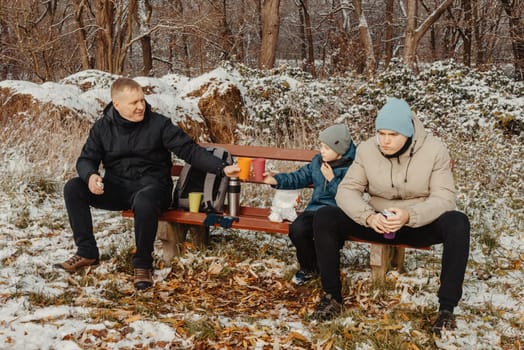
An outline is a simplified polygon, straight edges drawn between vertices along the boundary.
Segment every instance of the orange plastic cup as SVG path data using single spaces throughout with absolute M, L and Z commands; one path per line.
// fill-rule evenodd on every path
M 237 161 L 237 163 L 240 169 L 239 175 L 239 179 L 245 181 L 249 179 L 250 175 L 252 159 L 250 158 L 243 157 L 239 157 Z

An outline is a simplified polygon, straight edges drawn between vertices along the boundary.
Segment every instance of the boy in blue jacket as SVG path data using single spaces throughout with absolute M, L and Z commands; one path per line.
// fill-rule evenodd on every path
M 320 146 L 320 154 L 315 155 L 310 163 L 293 172 L 272 175 L 266 172 L 264 182 L 271 185 L 277 189 L 301 189 L 313 184 L 313 191 L 311 200 L 305 209 L 290 225 L 289 236 L 296 249 L 297 258 L 300 267 L 293 277 L 292 282 L 297 285 L 301 285 L 318 276 L 317 262 L 315 248 L 313 226 L 317 209 L 326 206 L 336 206 L 335 197 L 339 183 L 345 175 L 355 156 L 356 148 L 352 141 L 348 128 L 342 124 L 337 124 L 327 128 L 319 134 Z

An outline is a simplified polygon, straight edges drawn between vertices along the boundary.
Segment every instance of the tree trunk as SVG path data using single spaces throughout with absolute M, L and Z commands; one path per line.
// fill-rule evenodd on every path
M 410 66 L 414 66 L 416 59 L 416 51 L 420 40 L 431 26 L 435 23 L 444 11 L 452 4 L 454 0 L 445 0 L 439 5 L 437 9 L 430 14 L 418 28 L 416 28 L 417 23 L 416 19 L 417 13 L 417 0 L 406 0 L 407 14 L 407 21 L 405 33 L 405 41 L 403 57 L 404 62 Z
M 512 48 L 514 57 L 515 77 L 518 80 L 524 80 L 524 5 L 524 1 L 520 0 L 514 0 L 510 2 L 510 0 L 501 0 L 504 9 L 509 18 L 510 34 L 512 42 Z
M 307 59 L 307 44 L 305 31 L 305 27 L 304 16 L 302 8 L 298 8 L 298 13 L 300 21 L 300 34 L 299 32 L 300 38 L 300 56 L 301 60 L 305 62 Z
M 343 21 L 343 26 L 345 33 L 350 33 L 351 29 L 351 10 L 350 1 L 348 0 L 342 0 L 340 6 L 342 11 Z M 393 1 L 395 0 L 390 0 Z
M 261 45 L 259 59 L 259 68 L 264 69 L 268 69 L 273 68 L 276 57 L 276 52 L 278 41 L 279 27 L 280 21 L 279 14 L 280 0 L 263 0 L 261 12 L 261 26 L 262 30 Z
M 407 16 L 406 23 L 405 36 L 404 51 L 403 56 L 405 64 L 413 64 L 415 60 L 415 56 L 416 46 L 415 39 L 416 35 L 415 34 L 417 22 L 416 23 L 417 13 L 417 0 L 406 0 L 406 12 Z
M 150 20 L 152 12 L 152 8 L 148 0 L 137 0 L 136 13 L 135 17 L 138 25 L 138 30 L 142 49 L 143 63 L 143 76 L 149 76 L 152 71 L 152 49 L 151 45 L 150 24 Z
M 95 68 L 107 72 L 114 73 L 112 63 L 113 59 L 112 52 L 112 44 L 111 40 L 113 36 L 112 23 L 111 24 L 112 19 L 113 9 L 111 0 L 97 0 L 95 4 L 96 14 L 96 23 L 98 28 L 96 32 L 95 47 Z
M 246 40 L 245 29 L 246 25 L 245 0 L 240 0 L 239 11 L 238 9 L 239 17 L 239 26 L 238 35 L 235 39 L 233 44 L 232 51 L 234 54 L 237 61 L 245 63 L 243 58 L 247 57 L 245 50 L 246 44 Z
M 370 78 L 374 75 L 376 67 L 376 61 L 373 46 L 372 40 L 367 21 L 362 9 L 362 4 L 361 0 L 353 0 L 353 6 L 354 4 L 356 14 L 359 20 L 359 36 L 361 44 L 364 49 L 365 53 L 365 73 L 368 78 Z
M 463 61 L 466 66 L 471 66 L 472 48 L 472 42 L 473 20 L 472 7 L 471 0 L 462 0 L 462 7 L 463 9 L 465 26 L 463 36 L 464 45 L 463 54 Z
M 476 53 L 476 65 L 480 65 L 483 64 L 486 57 L 485 54 L 485 46 L 483 42 L 482 37 L 483 37 L 481 27 L 482 27 L 481 22 L 480 6 L 478 2 L 474 2 L 472 11 L 474 27 L 473 28 L 473 37 L 475 41 Z
M 82 17 L 85 6 L 85 0 L 74 0 L 74 13 L 75 21 L 78 26 L 78 30 L 76 34 L 80 53 L 80 57 L 82 68 L 83 70 L 87 70 L 91 68 L 89 62 L 89 57 L 87 47 L 87 42 L 86 33 Z
M 131 1 L 135 2 L 135 6 L 129 6 L 126 14 L 125 8 L 119 7 L 116 15 L 114 15 L 116 21 L 114 34 L 113 54 L 113 72 L 119 74 L 123 74 L 128 50 L 129 50 L 132 44 L 132 36 L 133 21 L 137 14 L 136 0 Z
M 222 0 L 222 14 L 221 18 L 222 30 L 221 40 L 222 54 L 222 60 L 231 60 L 232 46 L 233 48 L 232 41 L 232 34 L 228 24 L 227 7 L 227 0 Z
M 393 56 L 393 22 L 394 4 L 395 0 L 386 0 L 385 20 L 385 24 L 384 37 L 385 42 L 384 57 L 384 62 L 387 68 Z
M 183 58 L 182 57 L 185 72 L 184 73 L 187 77 L 191 77 L 191 67 L 192 69 L 191 62 L 191 53 L 189 48 L 189 44 L 188 35 L 186 31 L 182 31 L 180 34 L 174 33 L 174 40 L 173 38 L 174 43 L 171 44 L 170 47 L 176 47 L 176 42 L 178 41 L 177 36 L 179 35 L 181 39 L 181 43 Z M 176 12 L 175 16 L 178 18 L 184 18 L 185 14 L 184 4 L 182 0 L 176 0 L 174 3 L 174 7 Z M 172 61 L 177 59 L 171 56 L 170 58 Z M 176 56 L 176 49 L 175 54 Z
M 304 21 L 304 29 L 307 46 L 307 55 L 305 65 L 305 71 L 309 72 L 314 78 L 316 76 L 316 72 L 314 58 L 314 48 L 312 32 L 311 24 L 311 20 L 308 9 L 308 5 L 307 0 L 300 0 L 300 6 L 302 10 Z

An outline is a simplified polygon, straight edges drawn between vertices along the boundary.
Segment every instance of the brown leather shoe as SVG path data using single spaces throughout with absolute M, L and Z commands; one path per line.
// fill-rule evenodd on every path
M 98 265 L 99 264 L 99 260 L 100 259 L 96 258 L 91 259 L 82 257 L 77 255 L 74 255 L 63 263 L 59 263 L 52 265 L 56 268 L 60 268 L 65 270 L 68 272 L 73 273 L 75 272 L 82 267 Z
M 137 290 L 144 290 L 150 288 L 153 284 L 152 274 L 152 270 L 150 269 L 134 268 L 134 285 Z

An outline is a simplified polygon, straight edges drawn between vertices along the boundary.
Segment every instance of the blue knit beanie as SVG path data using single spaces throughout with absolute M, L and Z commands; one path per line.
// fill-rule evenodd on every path
M 347 126 L 342 124 L 336 124 L 331 126 L 320 132 L 319 136 L 319 140 L 327 145 L 338 154 L 343 155 L 347 152 L 352 142 L 349 130 Z
M 414 130 L 412 119 L 412 112 L 407 102 L 401 99 L 393 98 L 389 98 L 386 104 L 381 108 L 375 121 L 376 131 L 381 130 L 388 130 L 396 132 L 409 138 L 413 136 Z

